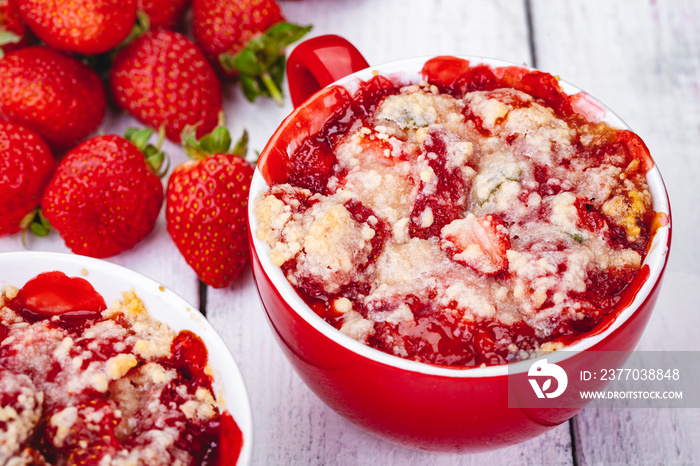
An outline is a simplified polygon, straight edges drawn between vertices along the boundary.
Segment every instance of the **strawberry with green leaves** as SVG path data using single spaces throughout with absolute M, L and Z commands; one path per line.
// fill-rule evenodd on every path
M 106 105 L 106 97 L 104 88 L 97 74 L 78 60 L 61 52 L 45 47 L 28 47 L 9 53 L 0 60 L 0 119 L 4 119 L 26 127 L 39 134 L 57 153 L 70 148 L 96 130 L 105 115 Z
M 20 15 L 35 34 L 49 46 L 60 50 L 87 55 L 92 55 L 106 52 L 117 46 L 129 35 L 136 21 L 136 0 L 21 0 L 18 4 Z
M 220 125 L 210 134 L 197 141 L 191 128 L 183 134 L 183 142 L 186 150 L 193 159 L 176 167 L 170 176 L 166 194 L 166 218 L 168 232 L 185 259 L 204 283 L 217 288 L 228 286 L 238 275 L 248 260 L 247 215 L 248 194 L 254 167 L 244 159 L 247 136 L 246 132 L 234 149 L 230 150 L 232 142 L 228 130 Z
M 274 0 L 242 0 L 238 1 L 216 0 L 193 0 L 193 32 L 195 40 L 212 62 L 228 76 L 239 77 L 246 97 L 252 102 L 259 95 L 268 95 L 281 104 L 283 98 L 280 88 L 283 79 L 286 59 L 284 52 L 285 47 L 300 39 L 311 27 L 303 27 L 285 22 L 284 18 L 278 5 Z
M 110 76 L 111 92 L 117 105 L 143 123 L 153 128 L 164 127 L 166 136 L 173 141 L 179 142 L 182 131 L 188 125 L 197 125 L 197 133 L 201 136 L 215 128 L 222 105 L 221 86 L 216 73 L 197 46 L 183 35 L 173 31 L 160 30 L 147 33 L 119 52 L 114 61 Z
M 60 162 L 52 179 L 45 191 L 41 203 L 42 215 L 61 236 L 68 247 L 75 253 L 100 258 L 112 256 L 131 248 L 147 236 L 153 229 L 164 199 L 163 188 L 160 178 L 156 173 L 160 170 L 165 155 L 158 148 L 147 144 L 153 130 L 139 130 L 129 129 L 125 138 L 117 135 L 107 135 L 91 138 L 70 151 Z
M 47 144 L 35 133 L 19 125 L 0 121 L 0 200 L 0 236 L 12 234 L 20 231 L 23 225 L 23 219 L 33 211 L 38 206 L 45 187 L 49 182 L 56 166 L 56 162 Z

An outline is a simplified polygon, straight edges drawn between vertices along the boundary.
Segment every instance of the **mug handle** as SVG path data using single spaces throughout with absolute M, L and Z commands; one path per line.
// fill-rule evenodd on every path
M 352 73 L 369 67 L 368 63 L 357 49 L 347 40 L 337 35 L 322 35 L 308 40 L 298 45 L 291 53 L 287 62 L 287 76 L 291 99 L 295 108 L 302 104 L 306 99 L 325 86 Z

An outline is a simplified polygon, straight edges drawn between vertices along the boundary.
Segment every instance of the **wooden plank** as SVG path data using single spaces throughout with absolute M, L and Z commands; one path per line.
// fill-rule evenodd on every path
M 315 25 L 310 35 L 339 34 L 353 43 L 364 55 L 370 65 L 416 56 L 449 54 L 493 57 L 520 63 L 529 61 L 530 57 L 528 47 L 524 3 L 507 0 L 490 1 L 486 0 L 437 0 L 430 2 L 419 0 L 384 0 L 380 2 L 369 0 L 358 0 L 351 2 L 316 0 L 281 2 L 284 13 L 289 19 L 301 23 Z
M 700 249 L 697 242 L 697 233 L 700 223 L 697 206 L 700 202 L 700 192 L 697 188 L 697 175 L 700 171 L 700 41 L 697 25 L 700 18 L 700 4 L 695 1 L 678 1 L 670 2 L 583 0 L 563 2 L 552 0 L 532 0 L 535 41 L 539 67 L 578 85 L 610 106 L 646 141 L 664 177 L 673 206 L 673 246 L 665 281 L 657 307 L 639 347 L 645 350 L 699 350 L 700 344 L 697 335 L 700 319 L 697 302 L 688 290 L 695 289 L 700 281 Z M 697 463 L 700 447 L 694 440 L 700 436 L 700 412 L 696 409 L 599 409 L 583 411 L 574 421 L 578 464 L 677 463 Z

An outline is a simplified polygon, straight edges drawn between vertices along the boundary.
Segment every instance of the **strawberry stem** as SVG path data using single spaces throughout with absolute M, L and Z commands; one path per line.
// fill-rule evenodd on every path
M 248 132 L 244 129 L 242 136 L 237 142 L 234 148 L 231 152 L 231 154 L 240 157 L 245 158 L 247 152 L 247 148 L 249 140 Z
M 137 18 L 133 28 L 127 36 L 121 43 L 116 46 L 114 53 L 124 48 L 138 38 L 147 33 L 150 29 L 150 18 L 147 13 L 141 10 L 137 10 Z
M 43 215 L 41 208 L 37 207 L 24 216 L 20 223 L 21 231 L 21 241 L 24 248 L 29 249 L 27 241 L 27 231 L 29 231 L 37 237 L 44 237 L 48 235 L 51 230 L 51 226 L 48 220 Z
M 303 37 L 311 28 L 311 26 L 304 27 L 286 22 L 280 22 L 270 27 L 264 34 L 256 36 L 239 52 L 235 55 L 223 53 L 218 57 L 222 66 L 226 71 L 238 73 L 243 92 L 247 99 L 252 102 L 259 96 L 264 95 L 271 97 L 279 104 L 283 105 L 283 95 L 281 89 L 286 61 L 284 50 L 289 45 Z
M 283 94 L 279 88 L 270 75 L 270 74 L 265 71 L 261 73 L 260 77 L 271 98 L 277 102 L 281 106 L 283 106 L 284 102 Z
M 170 165 L 170 159 L 161 149 L 162 144 L 165 136 L 164 126 L 160 126 L 158 133 L 158 141 L 156 147 L 148 143 L 154 131 L 148 128 L 128 128 L 125 133 L 125 138 L 139 149 L 144 155 L 147 164 L 152 173 L 161 178 L 167 173 Z

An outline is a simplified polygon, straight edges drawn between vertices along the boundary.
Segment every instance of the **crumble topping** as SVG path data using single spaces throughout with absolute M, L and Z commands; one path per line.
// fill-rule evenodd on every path
M 146 464 L 153 465 L 198 464 L 218 440 L 221 412 L 220 406 L 212 393 L 211 378 L 205 375 L 206 352 L 199 338 L 188 332 L 174 333 L 168 326 L 153 319 L 134 292 L 125 292 L 122 299 L 103 311 L 101 319 L 69 324 L 58 317 L 34 321 L 27 319 L 7 305 L 19 292 L 15 287 L 7 287 L 0 297 L 0 464 L 78 464 L 123 465 Z M 177 354 L 177 347 L 189 348 L 185 354 Z
M 506 87 L 470 91 L 458 97 L 426 82 L 392 89 L 386 80 L 371 83 L 375 87 L 382 85 L 388 94 L 344 124 L 347 132 L 341 136 L 330 130 L 333 168 L 320 185 L 293 179 L 277 181 L 255 201 L 256 237 L 270 246 L 272 264 L 280 266 L 291 284 L 314 309 L 344 334 L 395 355 L 437 364 L 466 365 L 508 362 L 536 352 L 557 349 L 610 312 L 641 265 L 650 235 L 651 202 L 636 135 L 561 112 L 522 90 Z M 313 160 L 312 152 L 293 155 L 301 160 Z M 478 340 L 486 333 L 489 342 Z

